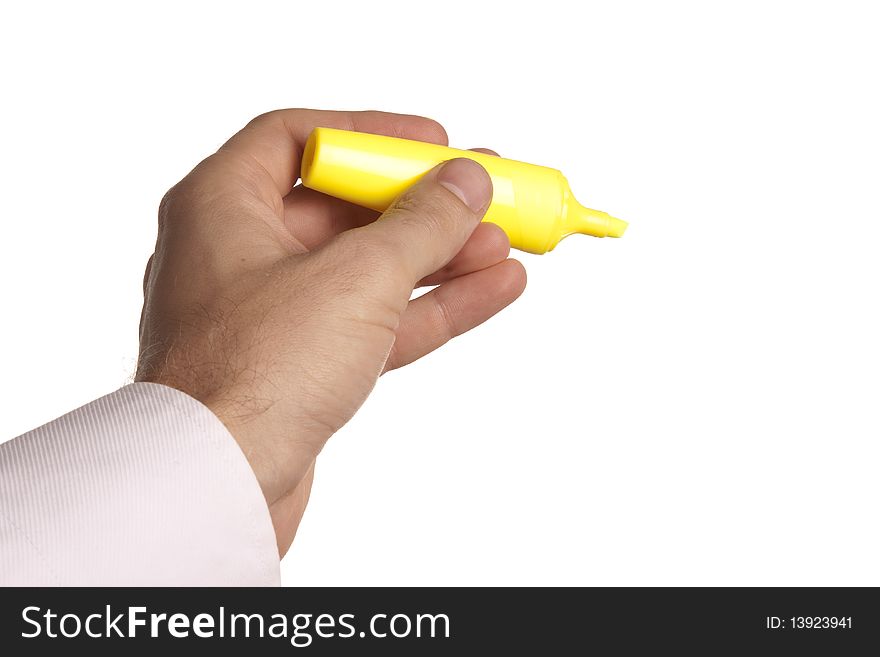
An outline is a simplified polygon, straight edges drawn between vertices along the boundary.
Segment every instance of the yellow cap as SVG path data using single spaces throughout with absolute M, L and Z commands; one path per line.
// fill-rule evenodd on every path
M 514 248 L 538 254 L 552 250 L 561 239 L 573 233 L 581 233 L 598 237 L 621 237 L 628 224 L 606 213 L 584 207 L 575 200 L 564 176 L 558 170 L 480 153 L 416 141 L 328 128 L 316 128 L 308 138 L 302 161 L 301 178 L 306 187 L 382 212 L 406 189 L 432 168 L 446 160 L 463 157 L 476 161 L 487 170 L 493 182 L 493 199 L 483 219 L 497 224 L 506 232 Z

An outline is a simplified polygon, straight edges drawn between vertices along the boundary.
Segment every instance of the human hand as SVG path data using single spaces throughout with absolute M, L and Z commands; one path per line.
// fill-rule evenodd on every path
M 158 240 L 146 271 L 137 380 L 156 382 L 180 389 L 207 405 L 227 426 L 251 464 L 268 503 L 282 556 L 289 548 L 309 496 L 315 459 L 328 438 L 352 417 L 383 373 L 410 363 L 491 317 L 518 297 L 526 284 L 522 264 L 507 257 L 510 243 L 500 227 L 480 221 L 491 199 L 491 181 L 483 168 L 468 159 L 453 160 L 430 171 L 377 220 L 378 214 L 295 184 L 306 139 L 315 126 L 343 128 L 447 144 L 444 128 L 427 118 L 376 112 L 334 112 L 283 109 L 256 118 L 166 193 L 159 210 Z M 439 286 L 418 298 L 410 300 L 414 288 L 426 285 Z

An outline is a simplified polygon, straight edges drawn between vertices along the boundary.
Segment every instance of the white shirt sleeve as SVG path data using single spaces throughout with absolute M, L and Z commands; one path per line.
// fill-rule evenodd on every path
M 263 586 L 280 584 L 280 567 L 273 526 L 257 480 L 239 446 L 220 420 L 204 405 L 180 391 L 159 384 L 135 382 L 0 446 L 0 585 L 121 586 Z

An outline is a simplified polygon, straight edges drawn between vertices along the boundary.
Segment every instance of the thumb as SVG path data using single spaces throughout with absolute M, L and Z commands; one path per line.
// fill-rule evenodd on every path
M 459 252 L 484 215 L 492 199 L 492 182 L 486 170 L 474 160 L 459 158 L 445 162 L 431 170 L 397 199 L 377 221 L 361 228 L 361 236 L 388 246 L 392 252 L 389 257 L 397 261 L 413 284 L 443 267 Z

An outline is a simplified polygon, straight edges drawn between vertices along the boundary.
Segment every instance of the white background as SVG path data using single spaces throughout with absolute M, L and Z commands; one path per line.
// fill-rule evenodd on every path
M 880 277 L 880 128 L 878 19 L 869 2 L 481 2 L 143 3 L 4 3 L 0 15 L 3 226 L 0 248 L 2 362 L 0 435 L 11 437 L 124 384 L 134 371 L 143 266 L 153 246 L 156 207 L 164 191 L 254 115 L 276 107 L 371 108 L 430 115 L 445 124 L 455 147 L 489 146 L 508 156 L 563 169 L 580 201 L 631 221 L 624 240 L 572 237 L 547 256 L 520 255 L 531 279 L 523 298 L 499 317 L 416 364 L 384 377 L 365 407 L 329 444 L 319 462 L 312 502 L 282 572 L 285 584 L 674 584 L 880 584 L 878 281 Z

